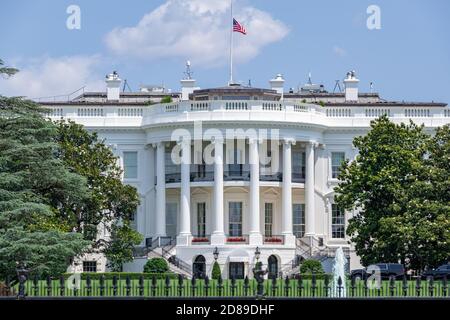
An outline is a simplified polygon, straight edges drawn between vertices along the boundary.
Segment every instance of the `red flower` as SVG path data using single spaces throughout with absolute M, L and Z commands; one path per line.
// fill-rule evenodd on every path
M 194 242 L 203 242 L 201 243 L 205 242 L 209 242 L 209 239 L 205 237 L 200 237 L 196 238 L 194 238 L 193 237 L 192 242 L 196 243 Z

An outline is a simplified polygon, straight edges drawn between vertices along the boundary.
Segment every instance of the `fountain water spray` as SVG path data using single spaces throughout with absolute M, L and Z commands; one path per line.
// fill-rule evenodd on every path
M 331 297 L 346 297 L 346 283 L 345 272 L 347 261 L 343 251 L 342 247 L 339 247 L 336 251 L 334 263 L 332 271 L 333 271 L 333 279 L 331 291 Z

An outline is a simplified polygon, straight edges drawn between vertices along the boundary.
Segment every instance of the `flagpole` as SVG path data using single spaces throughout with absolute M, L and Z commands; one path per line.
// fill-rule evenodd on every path
M 231 6 L 231 19 L 230 38 L 230 80 L 229 85 L 233 84 L 233 32 L 233 0 L 230 0 Z

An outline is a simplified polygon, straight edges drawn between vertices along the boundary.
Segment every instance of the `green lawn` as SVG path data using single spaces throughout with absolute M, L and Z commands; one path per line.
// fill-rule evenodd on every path
M 157 280 L 156 285 L 152 286 L 152 280 L 146 279 L 143 286 L 143 297 L 161 297 L 168 296 L 177 297 L 232 296 L 256 296 L 256 280 L 250 280 L 247 291 L 243 280 L 237 280 L 234 291 L 230 280 L 223 280 L 223 292 L 219 293 L 218 281 L 210 280 L 208 290 L 206 290 L 204 280 L 197 280 L 194 288 L 190 280 L 183 280 L 183 288 L 179 289 L 178 280 L 170 280 L 168 287 L 164 279 Z M 285 280 L 278 279 L 274 287 L 271 280 L 263 282 L 266 296 L 281 297 L 323 297 L 330 296 L 330 284 L 327 295 L 324 280 L 317 280 L 315 290 L 312 286 L 312 280 L 302 280 L 302 290 L 297 280 L 290 280 L 288 289 Z M 91 280 L 91 288 L 89 289 L 85 280 L 81 280 L 80 289 L 75 290 L 65 287 L 62 294 L 59 280 L 52 280 L 50 288 L 45 281 L 40 281 L 36 284 L 30 279 L 26 284 L 26 292 L 28 296 L 101 296 L 100 280 Z M 383 281 L 380 289 L 368 289 L 366 295 L 363 281 L 357 281 L 353 292 L 355 297 L 375 297 L 404 296 L 402 281 L 396 281 L 392 292 L 389 281 Z M 131 280 L 128 289 L 125 279 L 118 279 L 116 291 L 114 291 L 112 280 L 105 280 L 105 286 L 102 296 L 141 296 L 141 291 L 138 280 Z M 443 285 L 442 281 L 434 281 L 432 292 L 433 297 L 442 297 L 445 290 L 445 296 L 449 296 Z M 412 297 L 417 295 L 416 281 L 407 281 L 406 296 Z M 430 297 L 430 287 L 428 281 L 421 281 L 419 296 L 424 297 Z M 347 280 L 347 297 L 352 296 L 351 282 Z M 14 288 L 17 292 L 17 284 Z

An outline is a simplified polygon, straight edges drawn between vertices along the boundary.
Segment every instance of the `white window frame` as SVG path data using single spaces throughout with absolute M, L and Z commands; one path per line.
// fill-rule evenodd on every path
M 140 167 L 139 162 L 139 158 L 140 154 L 138 150 L 134 150 L 130 149 L 131 150 L 122 150 L 122 164 L 123 176 L 123 180 L 131 181 L 135 181 L 139 179 L 139 169 Z M 127 153 L 135 153 L 136 155 L 136 177 L 131 177 L 129 178 L 125 176 L 125 154 Z

